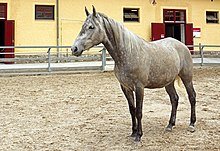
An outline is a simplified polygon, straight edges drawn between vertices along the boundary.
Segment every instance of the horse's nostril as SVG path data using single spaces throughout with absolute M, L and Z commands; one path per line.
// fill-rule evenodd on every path
M 76 51 L 77 53 L 78 48 L 75 46 L 71 48 L 71 51 L 75 53 Z
M 78 48 L 76 47 L 75 46 L 73 51 L 76 52 L 77 52 Z

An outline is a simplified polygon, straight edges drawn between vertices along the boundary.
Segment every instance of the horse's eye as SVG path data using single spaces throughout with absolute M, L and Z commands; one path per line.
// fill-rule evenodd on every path
M 94 26 L 89 26 L 89 29 L 94 29 Z

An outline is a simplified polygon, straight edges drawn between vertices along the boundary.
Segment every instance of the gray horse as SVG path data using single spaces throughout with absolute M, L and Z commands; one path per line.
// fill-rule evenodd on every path
M 152 42 L 147 42 L 130 31 L 119 23 L 101 13 L 96 12 L 95 8 L 93 6 L 93 12 L 91 15 L 85 7 L 85 10 L 87 17 L 78 36 L 75 41 L 74 45 L 71 47 L 73 55 L 80 56 L 84 50 L 88 50 L 95 45 L 103 43 L 104 45 L 115 62 L 115 66 L 114 70 L 117 78 L 120 83 L 122 91 L 127 99 L 132 120 L 132 132 L 131 136 L 135 138 L 135 141 L 140 141 L 143 133 L 142 130 L 142 111 L 144 92 L 144 88 L 152 89 L 165 87 L 166 91 L 169 95 L 172 106 L 171 116 L 166 130 L 171 131 L 175 124 L 177 107 L 179 98 L 174 86 L 174 81 L 178 75 L 181 79 L 186 89 L 191 106 L 191 114 L 189 130 L 193 132 L 195 130 L 194 125 L 196 121 L 195 109 L 196 99 L 195 100 L 196 94 L 194 90 L 192 81 L 193 75 L 193 67 L 191 55 L 187 47 L 182 43 L 172 38 L 165 38 L 165 39 Z

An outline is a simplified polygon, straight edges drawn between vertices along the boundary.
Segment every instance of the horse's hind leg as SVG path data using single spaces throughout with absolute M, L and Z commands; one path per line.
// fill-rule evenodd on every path
M 172 107 L 171 114 L 168 126 L 166 127 L 166 131 L 171 131 L 173 126 L 175 125 L 176 117 L 176 112 L 177 110 L 179 97 L 175 89 L 174 84 L 174 80 L 172 83 L 165 87 L 166 91 L 169 95 Z
M 195 130 L 194 125 L 196 121 L 196 113 L 195 109 L 196 105 L 196 93 L 193 86 L 192 79 L 191 77 L 190 79 L 188 78 L 181 77 L 182 80 L 187 92 L 188 96 L 191 106 L 191 115 L 189 128 L 188 130 L 192 132 L 196 131 Z
M 123 92 L 124 93 L 126 98 L 128 102 L 130 112 L 132 120 L 132 132 L 131 137 L 136 137 L 137 131 L 136 115 L 136 110 L 134 102 L 134 95 L 132 90 L 127 89 L 121 85 L 121 88 Z

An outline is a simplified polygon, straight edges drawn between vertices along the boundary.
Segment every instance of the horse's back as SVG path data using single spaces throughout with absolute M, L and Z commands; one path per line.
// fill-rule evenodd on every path
M 167 38 L 165 38 L 163 39 L 150 42 L 152 44 L 153 44 L 166 48 L 174 50 L 176 50 L 178 53 L 179 54 L 183 53 L 183 55 L 188 55 L 190 54 L 188 50 L 189 50 L 186 45 L 179 41 L 173 38 L 169 37 Z
M 189 50 L 186 45 L 179 41 L 173 38 L 166 38 L 161 40 L 155 41 L 155 44 L 158 44 L 163 46 L 164 47 L 168 47 L 168 49 L 173 49 L 172 51 L 178 52 L 177 53 L 179 57 L 180 68 L 179 75 L 182 77 L 186 77 L 190 79 L 192 79 L 193 69 L 193 64 L 191 55 Z

